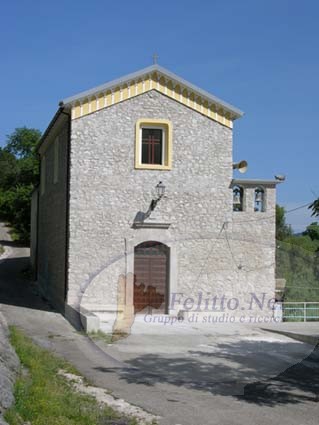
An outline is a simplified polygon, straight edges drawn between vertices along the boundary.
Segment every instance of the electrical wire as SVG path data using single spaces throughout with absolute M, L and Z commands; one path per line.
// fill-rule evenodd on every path
M 239 270 L 242 269 L 242 265 L 240 264 L 238 265 L 233 252 L 228 238 L 227 232 L 224 228 L 225 236 L 225 237 L 229 250 L 231 254 L 232 259 L 235 265 Z
M 276 218 L 276 214 L 273 214 L 273 215 L 261 217 L 255 218 L 257 219 L 252 219 L 239 221 L 235 221 L 236 226 L 238 224 L 253 222 L 261 221 Z M 306 203 L 308 204 L 304 204 L 295 208 L 285 211 L 285 214 L 288 214 L 301 209 L 308 207 L 313 203 L 311 202 Z

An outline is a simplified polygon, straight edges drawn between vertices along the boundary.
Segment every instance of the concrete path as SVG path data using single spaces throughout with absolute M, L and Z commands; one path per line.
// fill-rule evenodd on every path
M 50 349 L 73 363 L 81 373 L 95 385 L 111 390 L 113 394 L 162 417 L 160 423 L 164 425 L 240 425 L 262 425 L 272 423 L 284 425 L 309 425 L 318 423 L 319 409 L 318 397 L 319 383 L 318 351 L 311 345 L 296 341 L 281 335 L 243 325 L 213 327 L 181 326 L 177 333 L 168 332 L 159 325 L 147 328 L 147 332 L 138 332 L 111 346 L 100 343 L 96 345 L 90 339 L 75 331 L 61 315 L 53 311 L 36 293 L 36 289 L 25 280 L 22 273 L 28 262 L 28 250 L 9 243 L 12 250 L 10 257 L 0 262 L 0 309 L 6 317 L 8 322 L 21 328 L 39 344 Z M 0 228 L 0 240 L 8 239 L 5 229 Z M 141 330 L 145 324 L 140 317 L 137 325 Z
M 288 322 L 283 323 L 279 323 L 274 325 L 263 326 L 262 328 L 266 330 L 288 336 L 289 337 L 309 344 L 315 346 L 319 341 L 319 322 Z

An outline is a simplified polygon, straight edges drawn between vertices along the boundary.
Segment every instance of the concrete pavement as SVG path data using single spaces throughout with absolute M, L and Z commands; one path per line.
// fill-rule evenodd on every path
M 274 325 L 263 326 L 262 329 L 281 334 L 287 336 L 296 340 L 304 342 L 314 346 L 319 342 L 319 322 L 287 322 L 283 323 L 279 323 Z
M 253 326 L 228 325 L 204 327 L 182 325 L 177 333 L 167 331 L 159 326 L 147 327 L 141 316 L 135 323 L 141 332 L 137 332 L 111 346 L 100 342 L 96 345 L 87 337 L 75 331 L 69 323 L 38 296 L 36 290 L 21 274 L 28 262 L 28 249 L 11 245 L 12 252 L 10 257 L 0 262 L 0 309 L 6 317 L 8 322 L 21 328 L 39 344 L 62 356 L 75 365 L 79 371 L 95 385 L 110 390 L 113 394 L 162 417 L 160 423 L 164 425 L 240 425 L 262 425 L 272 423 L 295 425 L 310 425 L 318 423 L 319 408 L 318 399 L 319 387 L 318 350 L 314 350 L 314 346 L 297 341 L 284 336 L 259 329 Z M 0 241 L 7 238 L 5 230 L 0 227 Z

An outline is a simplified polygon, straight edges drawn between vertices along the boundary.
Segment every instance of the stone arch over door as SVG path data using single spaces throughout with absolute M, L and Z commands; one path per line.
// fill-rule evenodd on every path
M 170 278 L 169 273 L 170 269 L 169 265 L 170 261 L 170 248 L 162 242 L 154 241 L 145 241 L 135 246 L 134 251 L 134 288 L 133 301 L 135 313 L 143 312 L 150 313 L 158 313 L 167 314 L 169 301 L 169 284 Z

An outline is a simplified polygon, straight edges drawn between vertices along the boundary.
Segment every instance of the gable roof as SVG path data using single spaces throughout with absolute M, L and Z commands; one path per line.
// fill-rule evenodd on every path
M 156 90 L 177 101 L 191 108 L 228 127 L 232 127 L 232 122 L 243 115 L 242 111 L 194 85 L 162 67 L 157 64 L 148 67 L 120 78 L 70 97 L 65 99 L 60 103 L 72 108 L 72 119 L 79 118 L 88 114 L 126 100 L 151 90 Z

